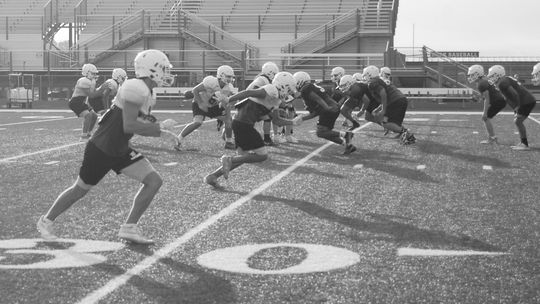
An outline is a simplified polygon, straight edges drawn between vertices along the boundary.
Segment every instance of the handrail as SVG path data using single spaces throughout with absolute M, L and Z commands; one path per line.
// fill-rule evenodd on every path
M 460 82 L 456 79 L 454 79 L 432 68 L 428 66 L 425 66 L 424 69 L 428 72 L 434 73 L 435 74 L 463 88 L 465 88 L 472 89 L 474 92 L 479 94 L 479 92 L 475 89 L 470 87 L 466 84 Z

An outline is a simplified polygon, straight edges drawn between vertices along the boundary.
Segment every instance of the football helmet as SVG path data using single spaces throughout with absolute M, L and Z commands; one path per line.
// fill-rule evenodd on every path
M 379 74 L 379 70 L 376 66 L 372 65 L 370 65 L 363 69 L 362 77 L 365 82 L 366 80 L 366 82 L 378 76 Z
M 533 85 L 537 86 L 540 85 L 540 63 L 537 63 L 533 68 L 533 70 L 531 74 L 532 76 L 532 81 Z
M 149 49 L 138 53 L 134 60 L 134 64 L 135 74 L 137 78 L 143 78 L 147 77 L 151 79 L 158 87 L 171 78 L 170 70 L 172 67 L 168 58 L 164 53 L 158 50 L 153 49 Z
M 116 69 L 113 69 L 111 78 L 120 84 L 122 84 L 127 78 L 127 74 L 124 69 L 118 68 L 114 68 Z
M 345 71 L 344 68 L 338 66 L 338 67 L 333 68 L 331 72 L 331 79 L 334 83 L 339 84 L 339 81 L 342 76 L 345 75 Z
M 300 71 L 293 74 L 293 76 L 296 82 L 296 87 L 298 90 L 307 83 L 310 83 L 311 79 L 309 74 L 308 73 L 303 71 Z
M 294 95 L 296 91 L 296 81 L 292 74 L 288 72 L 278 72 L 275 76 L 272 82 L 272 83 L 278 90 L 280 99 L 284 100 L 290 95 Z
M 341 92 L 345 93 L 349 91 L 351 87 L 355 82 L 355 81 L 352 75 L 345 75 L 341 77 L 339 84 L 339 88 Z
M 86 77 L 92 80 L 97 78 L 97 75 L 99 72 L 97 68 L 94 64 L 87 63 L 82 66 L 81 74 Z
M 218 79 L 227 84 L 232 84 L 234 80 L 234 72 L 233 68 L 227 65 L 223 65 L 217 68 L 217 79 Z
M 353 80 L 356 82 L 363 82 L 362 73 L 354 73 L 352 76 Z
M 391 80 L 391 69 L 387 67 L 382 67 L 379 74 L 380 78 L 386 80 Z
M 268 62 L 264 63 L 261 69 L 261 74 L 262 74 L 268 77 L 270 80 L 271 81 L 279 71 L 279 69 L 277 65 L 273 62 Z
M 503 66 L 499 65 L 495 65 L 489 68 L 487 77 L 489 82 L 492 84 L 496 84 L 501 78 L 505 76 L 505 70 Z
M 473 83 L 479 79 L 481 77 L 485 76 L 484 70 L 482 66 L 480 65 L 475 64 L 475 65 L 470 66 L 467 73 L 467 79 L 469 83 Z
M 217 78 L 213 76 L 206 76 L 203 80 L 202 82 L 204 87 L 208 90 L 214 92 L 219 91 L 221 88 L 219 84 L 219 82 Z

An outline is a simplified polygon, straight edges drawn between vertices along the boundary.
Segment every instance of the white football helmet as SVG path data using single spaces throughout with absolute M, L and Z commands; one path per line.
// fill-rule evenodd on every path
M 261 69 L 261 74 L 262 74 L 266 76 L 272 81 L 275 76 L 279 71 L 279 69 L 277 65 L 273 62 L 268 62 L 264 63 Z
M 82 68 L 81 74 L 91 80 L 96 79 L 99 72 L 95 65 L 93 64 L 88 63 L 83 65 Z
M 127 74 L 124 69 L 118 68 L 114 68 L 116 69 L 113 69 L 111 78 L 120 84 L 122 84 L 127 78 Z
M 345 76 L 345 72 L 344 68 L 338 66 L 338 67 L 333 68 L 331 72 L 331 79 L 334 83 L 339 84 L 340 79 L 344 74 Z
M 147 77 L 151 79 L 159 88 L 164 82 L 168 82 L 172 77 L 170 70 L 172 67 L 168 58 L 163 52 L 154 49 L 150 49 L 138 53 L 134 60 L 134 64 L 135 74 L 137 78 L 143 78 Z
M 311 82 L 311 80 L 310 76 L 307 72 L 301 71 L 294 73 L 293 76 L 296 82 L 296 87 L 298 91 L 302 86 L 303 86 L 306 84 Z
M 469 83 L 473 83 L 479 79 L 480 77 L 484 77 L 485 75 L 483 67 L 480 65 L 479 65 L 476 64 L 469 67 L 467 75 L 467 79 Z
M 369 81 L 373 78 L 377 77 L 379 74 L 379 70 L 376 66 L 372 65 L 370 65 L 363 69 L 362 77 L 364 81 L 368 82 Z
M 217 78 L 213 76 L 206 76 L 203 80 L 202 82 L 204 87 L 209 91 L 214 92 L 219 91 L 221 88 L 219 82 Z
M 232 84 L 234 81 L 234 76 L 235 76 L 233 68 L 227 65 L 223 65 L 217 68 L 217 79 L 218 79 L 227 84 Z
M 387 67 L 382 67 L 380 70 L 380 71 L 379 75 L 381 79 L 390 81 L 391 79 L 391 69 Z
M 345 93 L 349 91 L 352 85 L 356 82 L 353 77 L 352 75 L 345 75 L 341 77 L 339 84 L 339 88 L 341 92 Z
M 296 81 L 291 73 L 287 72 L 280 72 L 275 75 L 275 76 L 272 82 L 272 83 L 278 90 L 280 99 L 285 100 L 290 95 L 294 95 L 296 91 Z
M 488 81 L 492 84 L 496 84 L 501 78 L 505 76 L 505 70 L 503 66 L 499 65 L 495 65 L 489 68 L 487 77 Z
M 540 63 L 537 63 L 533 68 L 533 70 L 531 74 L 532 76 L 532 81 L 533 85 L 537 86 L 540 85 Z
M 362 73 L 354 73 L 352 76 L 353 80 L 356 82 L 363 82 Z

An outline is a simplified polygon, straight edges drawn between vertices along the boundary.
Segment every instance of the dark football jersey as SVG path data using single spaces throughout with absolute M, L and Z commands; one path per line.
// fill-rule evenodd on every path
M 266 107 L 248 98 L 236 103 L 237 113 L 234 119 L 235 120 L 252 125 L 261 120 L 265 118 L 271 111 Z
M 488 92 L 489 98 L 491 104 L 499 104 L 506 103 L 506 102 L 503 96 L 499 90 L 486 79 L 480 79 L 478 83 L 478 89 L 480 93 Z
M 384 80 L 379 77 L 375 77 L 370 80 L 368 86 L 374 97 L 376 97 L 380 102 L 379 90 L 384 89 L 387 96 L 387 104 L 390 104 L 402 99 L 406 98 L 404 94 L 396 87 L 389 81 Z
M 329 105 L 332 105 L 334 102 L 330 97 L 325 89 L 317 84 L 310 83 L 303 86 L 300 90 L 301 96 L 304 101 L 305 106 L 306 110 L 311 113 L 315 113 L 320 115 L 325 110 L 317 101 L 310 97 L 311 93 L 318 95 L 322 99 Z
M 350 98 L 354 100 L 354 105 L 360 107 L 362 106 L 364 94 L 369 100 L 369 104 L 365 110 L 371 112 L 381 104 L 374 98 L 366 83 L 359 82 L 361 83 L 355 83 L 351 86 L 350 91 L 350 95 L 349 93 Z
M 499 82 L 498 87 L 502 94 L 506 97 L 507 101 L 512 108 L 515 108 L 516 106 L 534 103 L 536 103 L 535 97 L 516 80 L 513 77 L 503 76 Z M 517 93 L 517 100 L 509 93 L 509 88 L 513 88 Z

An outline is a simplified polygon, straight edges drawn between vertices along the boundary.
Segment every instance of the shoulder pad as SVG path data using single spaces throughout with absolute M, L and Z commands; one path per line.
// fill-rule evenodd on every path
M 78 79 L 76 86 L 83 89 L 90 88 L 92 85 L 92 81 L 86 77 L 82 77 Z
M 123 99 L 127 102 L 129 102 L 141 105 L 145 103 L 150 95 L 150 91 L 146 84 L 142 80 L 138 79 L 127 79 L 123 84 L 120 89 L 121 95 Z
M 277 98 L 279 98 L 279 94 L 278 90 L 275 86 L 271 84 L 268 84 L 262 87 L 270 97 Z

